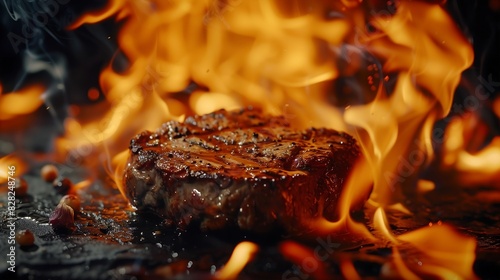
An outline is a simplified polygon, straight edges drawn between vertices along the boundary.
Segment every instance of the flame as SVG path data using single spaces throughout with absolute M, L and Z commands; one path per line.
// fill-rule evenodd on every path
M 22 175 L 27 171 L 27 165 L 25 161 L 19 156 L 15 154 L 10 154 L 0 158 L 0 184 L 6 183 L 6 182 L 10 181 L 9 177 L 12 178 L 18 178 Z
M 397 278 L 399 277 L 403 279 L 413 280 L 417 280 L 422 278 L 417 275 L 410 269 L 406 265 L 397 247 L 393 248 L 393 261 L 383 265 L 381 275 L 387 278 Z
M 229 109 L 249 105 L 261 106 L 265 112 L 284 115 L 297 127 L 315 126 L 347 131 L 356 136 L 365 156 L 357 162 L 346 183 L 338 204 L 338 221 L 329 221 L 320 217 L 310 225 L 323 235 L 345 230 L 372 241 L 380 238 L 394 244 L 394 261 L 391 265 L 398 274 L 413 278 L 424 273 L 449 277 L 455 267 L 461 266 L 457 274 L 463 277 L 473 276 L 470 264 L 474 257 L 474 241 L 460 236 L 447 226 L 422 229 L 399 236 L 392 235 L 384 209 L 394 209 L 409 213 L 402 204 L 404 188 L 417 188 L 423 191 L 433 191 L 432 181 L 416 183 L 420 170 L 434 158 L 431 138 L 434 123 L 448 114 L 462 71 L 471 65 L 473 58 L 472 49 L 451 18 L 440 5 L 416 1 L 400 1 L 395 12 L 368 14 L 362 1 L 293 1 L 293 5 L 284 0 L 228 1 L 207 0 L 159 1 L 111 0 L 103 9 L 86 14 L 74 22 L 69 28 L 73 29 L 112 17 L 123 22 L 118 38 L 120 47 L 128 62 L 128 69 L 118 72 L 110 65 L 101 73 L 100 80 L 104 103 L 78 109 L 79 113 L 65 122 L 66 134 L 58 140 L 57 147 L 61 154 L 72 153 L 86 159 L 91 153 L 102 155 L 122 192 L 120 178 L 127 153 L 123 152 L 129 139 L 139 131 L 156 128 L 164 121 L 173 119 L 182 120 L 186 114 L 202 114 L 220 108 Z M 355 84 L 365 86 L 361 95 L 375 95 L 371 102 L 353 102 L 347 106 L 333 106 L 331 99 L 344 97 L 344 92 L 331 93 L 336 81 L 347 78 L 351 79 L 362 71 L 372 73 Z M 451 140 L 446 146 L 453 151 L 445 163 L 465 169 L 488 157 L 498 153 L 497 141 L 493 141 L 487 156 L 480 153 L 473 155 L 463 154 L 464 141 Z M 229 262 L 218 274 L 219 278 L 236 277 L 257 248 L 252 243 L 244 242 L 236 247 Z M 401 260 L 399 248 L 405 241 L 420 250 L 424 244 L 433 245 L 433 251 L 426 254 L 428 263 L 422 270 Z M 465 246 L 458 246 L 467 257 L 461 264 L 455 259 L 447 260 L 444 251 L 457 252 L 445 244 L 438 244 L 430 242 L 430 233 L 447 236 Z M 350 212 L 368 198 L 368 207 L 376 209 L 373 219 L 375 234 L 351 217 Z M 281 245 L 282 252 L 293 261 L 300 262 L 304 256 L 311 256 L 310 250 L 292 241 Z M 100 99 L 100 92 L 89 91 L 89 99 Z M 354 275 L 346 262 L 343 266 L 344 273 Z M 332 16 L 325 16 L 325 11 L 331 11 Z M 375 32 L 367 31 L 368 24 Z
M 316 220 L 312 221 L 310 227 L 316 229 L 318 234 L 324 235 L 346 230 L 356 233 L 360 236 L 373 241 L 374 237 L 362 223 L 355 222 L 350 215 L 350 212 L 355 205 L 359 205 L 364 200 L 371 189 L 371 176 L 357 176 L 351 175 L 345 184 L 345 188 L 340 197 L 337 211 L 339 218 L 337 221 L 333 222 L 321 217 Z M 354 171 L 350 174 L 370 174 L 370 167 L 364 159 L 361 159 L 355 166 Z
M 385 239 L 394 244 L 393 251 L 393 262 L 387 266 L 393 267 L 397 272 L 396 274 L 401 276 L 405 279 L 421 279 L 416 275 L 432 275 L 441 279 L 475 279 L 473 268 L 475 257 L 476 241 L 472 238 L 463 236 L 455 231 L 452 227 L 439 222 L 435 224 L 430 223 L 428 227 L 416 230 L 397 236 L 392 233 L 385 213 L 382 208 L 378 208 L 375 212 L 374 221 L 374 226 L 377 231 Z M 416 263 L 411 263 L 400 255 L 400 247 L 404 247 L 405 243 L 409 244 L 418 250 L 423 255 L 421 260 Z
M 102 10 L 98 11 L 90 12 L 85 15 L 85 17 L 79 19 L 72 24 L 67 27 L 69 29 L 74 29 L 80 26 L 85 23 L 94 23 L 99 22 L 105 19 L 114 15 L 114 14 L 118 14 L 117 19 L 124 18 L 127 14 L 127 9 L 124 7 L 127 1 L 121 0 L 112 0 L 107 2 L 106 6 Z
M 343 259 L 340 264 L 340 269 L 342 274 L 345 279 L 359 280 L 363 279 L 361 277 L 356 270 L 352 261 L 351 260 Z
M 307 103 L 304 94 L 304 87 L 330 80 L 338 75 L 335 67 L 327 61 L 321 62 L 317 53 L 320 46 L 316 46 L 311 41 L 316 38 L 324 41 L 323 48 L 329 44 L 339 44 L 349 31 L 349 24 L 342 20 L 322 21 L 317 16 L 309 15 L 291 18 L 281 15 L 273 1 L 240 1 L 237 6 L 224 7 L 223 11 L 233 10 L 229 12 L 216 11 L 220 17 L 212 18 L 209 12 L 218 6 L 217 1 L 179 1 L 166 5 L 158 1 L 145 2 L 129 1 L 110 1 L 107 7 L 100 11 L 85 15 L 69 28 L 75 28 L 85 23 L 92 23 L 117 13 L 124 14 L 127 20 L 120 33 L 120 46 L 131 62 L 130 69 L 120 75 L 107 68 L 101 76 L 101 85 L 108 99 L 115 100 L 123 98 L 124 93 L 147 80 L 154 81 L 145 87 L 153 87 L 163 98 L 170 93 L 183 90 L 191 80 L 208 88 L 211 92 L 200 92 L 190 97 L 191 108 L 197 113 L 203 113 L 221 107 L 240 107 L 245 104 L 257 104 L 274 113 L 279 113 L 287 102 L 296 100 L 298 104 Z M 311 107 L 308 113 L 320 117 Z M 251 24 L 256 21 L 266 21 L 261 25 Z M 305 115 L 299 108 L 295 108 L 297 114 Z M 332 121 L 323 119 L 322 126 Z M 261 82 L 269 79 L 269 86 Z M 207 100 L 215 105 L 207 105 Z M 336 30 L 334 35 L 329 30 Z M 293 40 L 295 44 L 288 44 Z
M 93 184 L 93 180 L 89 179 L 85 179 L 85 180 L 79 182 L 73 185 L 69 191 L 68 190 L 68 194 L 70 194 L 77 195 L 80 191 L 84 190 Z
M 500 98 L 496 98 L 493 104 L 493 110 L 497 117 L 500 118 Z
M 376 209 L 374 216 L 374 227 L 378 232 L 380 234 L 386 239 L 395 244 L 398 244 L 399 242 L 396 237 L 392 234 L 386 214 L 382 207 L 380 207 Z
M 401 240 L 409 243 L 419 249 L 426 257 L 423 265 L 418 269 L 427 274 L 439 276 L 443 279 L 457 278 L 457 276 L 467 279 L 474 279 L 473 266 L 475 255 L 476 242 L 473 238 L 465 237 L 457 233 L 454 229 L 447 225 L 443 224 L 441 225 L 434 225 L 430 227 L 406 233 L 398 237 Z M 462 244 L 459 246 L 455 245 Z
M 374 180 L 374 191 L 369 199 L 376 205 L 387 205 L 401 200 L 401 186 L 410 178 L 418 175 L 418 169 L 432 158 L 432 147 L 431 142 L 432 126 L 437 119 L 446 115 L 449 111 L 454 91 L 460 79 L 460 73 L 472 63 L 472 51 L 465 39 L 455 27 L 453 21 L 440 6 L 420 2 L 402 1 L 396 14 L 391 19 L 376 17 L 371 23 L 386 36 L 371 38 L 363 38 L 371 51 L 386 60 L 382 68 L 386 72 L 398 71 L 398 79 L 391 96 L 381 90 L 375 102 L 346 111 L 346 121 L 363 128 L 370 137 L 360 138 L 365 154 L 373 166 Z M 408 153 L 401 156 L 401 150 Z
M 122 182 L 122 176 L 126 166 L 128 155 L 128 150 L 126 150 L 114 156 L 112 160 L 112 164 L 111 168 L 108 172 L 109 176 L 114 179 L 115 182 L 123 197 L 126 197 L 125 193 L 125 189 Z
M 324 10 L 339 8 L 323 0 L 314 5 L 296 1 L 297 6 L 309 11 L 290 11 L 287 1 L 175 1 L 167 5 L 159 1 L 111 1 L 102 10 L 87 14 L 76 21 L 70 28 L 96 22 L 112 16 L 125 21 L 118 37 L 121 49 L 130 62 L 129 69 L 117 74 L 110 65 L 101 75 L 101 86 L 107 100 L 116 107 L 129 98 L 129 93 L 138 90 L 156 96 L 157 104 L 142 107 L 141 113 L 163 103 L 164 108 L 155 116 L 163 120 L 175 118 L 170 112 L 173 106 L 166 101 L 173 93 L 184 90 L 193 81 L 209 90 L 199 90 L 189 96 L 189 108 L 194 112 L 200 114 L 222 107 L 231 108 L 247 105 L 257 105 L 272 113 L 286 113 L 298 127 L 314 125 L 351 131 L 357 134 L 373 174 L 374 188 L 370 199 L 374 204 L 389 205 L 401 200 L 400 187 L 410 176 L 401 176 L 400 171 L 409 167 L 401 165 L 400 152 L 416 149 L 412 157 L 419 160 L 402 173 L 414 173 L 432 158 L 430 136 L 433 123 L 449 111 L 454 90 L 460 78 L 460 73 L 472 63 L 472 52 L 468 43 L 456 27 L 453 21 L 439 5 L 420 2 L 402 1 L 394 15 L 376 14 L 369 17 L 370 24 L 378 30 L 378 34 L 369 34 L 365 31 L 364 13 L 359 1 L 342 1 L 345 16 L 324 20 Z M 347 73 L 341 66 L 342 61 L 349 61 L 354 68 L 361 67 L 368 51 L 374 54 L 382 64 L 383 73 L 398 73 L 395 89 L 389 92 L 380 83 L 375 101 L 367 105 L 351 106 L 346 109 L 329 106 L 325 99 L 325 91 L 331 82 Z M 128 123 L 125 119 L 114 118 L 109 127 L 98 137 L 107 138 L 112 134 L 116 134 L 121 123 Z M 162 121 L 144 120 L 144 130 Z M 369 77 L 373 87 L 377 88 L 373 82 L 377 74 Z M 189 113 L 188 109 L 177 116 Z
M 236 279 L 247 263 L 251 261 L 258 250 L 258 246 L 250 241 L 245 241 L 240 243 L 235 247 L 231 256 L 229 260 L 223 268 L 218 271 L 215 275 L 214 279 Z
M 500 188 L 500 136 L 495 137 L 484 147 L 478 151 L 472 152 L 470 150 L 471 139 L 485 133 L 478 133 L 478 128 L 482 128 L 475 114 L 468 114 L 462 116 L 453 118 L 450 122 L 446 129 L 444 138 L 443 153 L 441 161 L 442 168 L 445 170 L 453 170 L 456 177 L 456 182 L 462 186 L 487 186 Z M 485 139 L 480 139 L 479 143 L 483 143 Z
M 0 88 L 0 121 L 4 121 L 13 119 L 17 116 L 31 113 L 37 109 L 43 104 L 43 100 L 42 95 L 46 89 L 43 86 L 36 84 L 34 85 L 27 86 L 18 91 L 9 93 L 2 93 Z
M 435 183 L 431 181 L 427 180 L 424 180 L 422 179 L 418 181 L 417 185 L 418 191 L 422 193 L 429 192 L 435 190 Z
M 313 279 L 330 279 L 326 271 L 324 260 L 320 260 L 315 252 L 309 248 L 305 246 L 295 242 L 291 241 L 286 241 L 280 244 L 280 250 L 285 257 L 287 259 L 299 266 L 304 272 L 313 276 Z
M 90 167 L 102 164 L 107 165 L 112 159 L 127 148 L 129 140 L 135 135 L 141 131 L 147 129 L 155 129 L 168 119 L 169 113 L 165 103 L 154 93 L 146 95 L 138 90 L 131 90 L 123 94 L 123 98 L 113 103 L 112 102 L 88 106 L 82 106 L 78 107 L 78 117 L 70 117 L 65 120 L 65 134 L 56 140 L 56 147 L 61 159 L 67 161 L 73 158 L 77 158 L 85 162 Z M 93 160 L 97 158 L 97 162 L 90 163 L 88 160 Z M 100 111 L 104 113 L 101 114 L 95 114 Z

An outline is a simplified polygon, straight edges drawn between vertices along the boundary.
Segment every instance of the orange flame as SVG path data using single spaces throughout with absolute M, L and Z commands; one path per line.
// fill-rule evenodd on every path
M 496 98 L 493 104 L 493 110 L 497 117 L 500 118 L 500 98 Z
M 379 92 L 376 101 L 363 107 L 353 108 L 346 112 L 346 118 L 348 122 L 363 128 L 369 136 L 360 140 L 365 152 L 373 167 L 374 179 L 374 190 L 370 198 L 375 204 L 386 205 L 401 200 L 400 186 L 418 174 L 418 168 L 430 160 L 432 153 L 431 137 L 433 124 L 437 118 L 444 117 L 449 111 L 454 91 L 459 81 L 461 72 L 471 64 L 473 56 L 471 47 L 457 29 L 453 21 L 440 6 L 420 2 L 402 1 L 396 14 L 392 18 L 376 17 L 372 22 L 375 27 L 383 32 L 384 36 L 362 38 L 372 52 L 386 60 L 383 66 L 385 72 L 398 72 L 398 79 L 391 97 L 386 97 L 384 92 Z M 408 154 L 400 155 L 403 150 Z
M 108 1 L 106 5 L 102 10 L 88 13 L 84 17 L 79 19 L 66 28 L 71 29 L 75 29 L 86 23 L 94 23 L 99 22 L 116 14 L 118 14 L 117 19 L 125 17 L 127 9 L 123 8 L 128 1 L 124 0 L 112 0 Z
M 292 241 L 284 241 L 280 246 L 280 250 L 285 257 L 287 259 L 300 266 L 304 272 L 311 275 L 315 279 L 329 279 L 323 260 L 318 259 L 314 251 L 304 246 Z
M 477 117 L 473 114 L 469 114 L 460 117 L 456 117 L 451 120 L 445 132 L 445 141 L 443 147 L 444 148 L 441 163 L 444 170 L 453 170 L 456 177 L 456 182 L 462 186 L 487 186 L 500 188 L 500 136 L 494 137 L 491 142 L 480 150 L 475 152 L 468 151 L 471 141 L 467 141 L 478 134 L 476 131 L 481 124 L 477 124 Z M 470 122 L 474 122 L 474 125 L 469 125 Z
M 109 169 L 108 171 L 108 175 L 112 178 L 113 178 L 115 183 L 117 184 L 117 188 L 119 189 L 121 194 L 125 197 L 126 197 L 125 193 L 125 189 L 123 185 L 122 178 L 122 176 L 126 166 L 128 155 L 128 150 L 126 150 L 116 155 L 112 158 L 111 167 L 110 171 Z
M 113 15 L 119 20 L 127 16 L 119 37 L 120 47 L 130 61 L 130 67 L 123 73 L 115 73 L 110 66 L 101 74 L 101 85 L 108 101 L 115 106 L 127 99 L 130 92 L 139 90 L 157 96 L 158 104 L 165 104 L 159 119 L 175 118 L 170 112 L 172 105 L 165 101 L 171 93 L 183 90 L 191 80 L 208 88 L 209 92 L 197 91 L 189 97 L 190 108 L 196 113 L 205 113 L 221 107 L 232 108 L 250 104 L 257 105 L 272 113 L 287 113 L 297 126 L 322 126 L 345 130 L 357 126 L 360 140 L 374 177 L 374 191 L 371 196 L 372 202 L 387 205 L 401 200 L 399 185 L 408 178 L 399 174 L 398 169 L 402 169 L 399 153 L 413 148 L 418 150 L 414 156 L 419 162 L 411 163 L 411 174 L 431 158 L 430 132 L 434 121 L 449 111 L 453 93 L 462 72 L 473 60 L 470 46 L 457 29 L 453 21 L 439 5 L 402 1 L 394 16 L 373 15 L 370 22 L 381 33 L 373 35 L 364 33 L 364 22 L 360 21 L 363 11 L 358 1 L 341 1 L 350 10 L 345 17 L 325 21 L 322 12 L 331 5 L 321 2 L 308 8 L 310 12 L 302 14 L 289 11 L 286 1 L 239 1 L 235 3 L 215 1 L 177 1 L 166 5 L 159 1 L 144 2 L 111 0 L 103 10 L 85 15 L 70 27 L 75 28 L 83 24 L 96 22 Z M 398 81 L 391 97 L 381 86 L 374 103 L 363 106 L 350 106 L 342 116 L 342 109 L 330 106 L 325 102 L 324 92 L 329 83 L 341 75 L 335 61 L 357 59 L 338 52 L 345 45 L 361 50 L 366 47 L 383 62 L 383 72 L 399 72 Z M 117 128 L 126 119 L 115 119 L 110 127 Z M 101 137 L 116 133 L 119 129 L 107 129 Z M 153 127 L 152 120 L 141 122 Z M 134 112 L 144 112 L 145 106 Z M 304 8 L 309 5 L 299 2 Z
M 12 178 L 18 178 L 22 175 L 27 171 L 27 165 L 24 160 L 23 160 L 18 156 L 14 154 L 10 154 L 1 158 L 0 159 L 0 184 L 10 181 L 9 177 Z
M 245 241 L 240 243 L 235 247 L 231 256 L 229 260 L 223 268 L 218 271 L 215 275 L 215 279 L 236 279 L 247 263 L 251 261 L 258 250 L 258 246 L 251 242 Z
M 473 276 L 469 261 L 474 257 L 471 240 L 458 236 L 447 226 L 419 230 L 396 237 L 390 231 L 384 209 L 390 208 L 408 212 L 401 203 L 404 188 L 414 187 L 420 169 L 433 158 L 431 138 L 434 121 L 447 115 L 462 71 L 471 65 L 473 58 L 472 49 L 451 18 L 440 5 L 414 1 L 401 1 L 394 15 L 379 14 L 367 15 L 360 1 L 295 1 L 295 10 L 285 0 L 227 1 L 212 0 L 150 1 L 113 0 L 102 10 L 87 14 L 72 24 L 71 28 L 113 17 L 124 22 L 119 34 L 120 47 L 130 63 L 125 71 L 116 73 L 110 65 L 101 73 L 100 82 L 105 100 L 104 104 L 80 109 L 80 117 L 66 121 L 66 135 L 56 144 L 62 153 L 89 149 L 114 159 L 110 165 L 119 178 L 124 163 L 126 143 L 137 131 L 157 128 L 165 120 L 175 119 L 182 120 L 185 114 L 204 113 L 220 108 L 228 109 L 255 104 L 270 113 L 283 114 L 297 127 L 316 126 L 345 130 L 354 134 L 362 148 L 364 156 L 356 165 L 346 183 L 338 205 L 338 221 L 328 221 L 321 217 L 310 223 L 319 233 L 326 234 L 341 230 L 347 230 L 370 240 L 376 240 L 366 226 L 353 220 L 349 212 L 369 198 L 369 206 L 375 207 L 374 225 L 380 237 L 396 245 L 394 265 L 397 272 L 410 278 L 420 274 L 416 268 L 399 260 L 398 246 L 407 241 L 417 248 L 429 242 L 429 232 L 449 236 L 465 245 L 459 251 L 468 256 L 458 274 L 464 277 Z M 353 104 L 344 108 L 332 106 L 328 96 L 335 81 L 365 68 L 381 70 L 358 83 L 367 83 L 376 95 L 373 101 L 365 105 Z M 245 242 L 236 247 L 229 263 L 218 274 L 221 278 L 236 277 L 256 249 Z M 447 261 L 441 254 L 429 253 L 427 267 L 443 268 L 439 275 L 444 276 L 459 264 L 456 260 Z M 294 243 L 284 243 L 282 251 L 292 259 L 299 253 L 310 254 L 306 248 Z M 193 82 L 200 86 L 181 99 L 174 93 L 183 91 Z M 323 13 L 328 10 L 340 13 L 342 17 L 326 19 Z M 421 182 L 418 187 L 423 191 L 432 191 L 433 183 Z M 106 111 L 98 119 L 93 112 L 98 106 Z M 432 244 L 437 253 L 451 248 Z M 241 252 L 245 256 L 238 267 L 234 265 Z M 379 62 L 367 67 L 369 55 Z M 390 90 L 384 82 L 375 83 L 376 78 L 395 85 Z M 366 32 L 367 20 L 376 32 Z M 349 272 L 348 264 L 342 267 Z
M 408 268 L 403 259 L 397 247 L 393 247 L 393 261 L 388 263 L 384 264 L 381 270 L 381 276 L 391 279 L 392 278 L 399 278 L 411 280 L 417 280 L 422 278 L 415 274 L 412 270 Z
M 432 275 L 442 279 L 475 279 L 473 271 L 473 267 L 475 256 L 476 241 L 472 238 L 463 236 L 457 233 L 451 227 L 440 222 L 436 225 L 431 223 L 428 228 L 423 228 L 397 236 L 393 235 L 390 229 L 385 213 L 382 208 L 378 208 L 375 213 L 374 226 L 379 233 L 387 240 L 394 244 L 393 253 L 393 261 L 392 265 L 398 273 L 396 273 L 406 279 L 419 279 L 418 275 Z M 406 242 L 420 251 L 423 255 L 422 259 L 417 262 L 412 264 L 404 261 L 400 254 L 398 247 L 402 247 Z
M 84 180 L 79 182 L 73 185 L 69 191 L 68 190 L 68 194 L 71 194 L 76 195 L 81 191 L 85 189 L 90 186 L 93 182 L 91 179 L 86 179 Z
M 136 134 L 145 129 L 154 129 L 167 120 L 167 116 L 169 116 L 168 109 L 165 104 L 155 93 L 147 96 L 136 89 L 123 94 L 123 99 L 119 100 L 111 106 L 105 103 L 84 107 L 78 107 L 79 114 L 78 118 L 69 117 L 65 122 L 65 135 L 56 140 L 56 147 L 63 161 L 68 154 L 81 159 L 89 166 L 94 166 L 98 164 L 107 164 L 115 156 L 127 148 L 129 140 Z M 95 112 L 104 111 L 101 116 Z M 88 162 L 88 160 L 97 160 L 97 162 Z
M 13 119 L 17 116 L 31 113 L 37 109 L 43 104 L 43 100 L 42 95 L 46 89 L 40 85 L 30 85 L 32 86 L 27 86 L 18 91 L 5 94 L 0 91 L 0 121 Z
M 342 259 L 340 264 L 340 268 L 341 272 L 345 279 L 357 280 L 361 280 L 362 279 L 361 277 L 356 270 L 351 260 L 343 259 Z
M 363 224 L 355 222 L 350 216 L 350 212 L 355 205 L 358 205 L 364 201 L 371 188 L 371 176 L 354 176 L 357 174 L 370 174 L 370 167 L 364 159 L 361 159 L 355 166 L 353 171 L 345 184 L 345 188 L 340 197 L 337 212 L 339 217 L 338 221 L 332 222 L 321 217 L 311 223 L 310 227 L 316 229 L 318 234 L 324 235 L 346 230 L 350 231 L 370 240 L 374 240 L 373 236 Z
M 419 268 L 422 272 L 431 275 L 435 275 L 445 279 L 455 278 L 459 276 L 465 279 L 474 279 L 473 266 L 475 255 L 476 242 L 473 238 L 465 237 L 456 233 L 451 227 L 443 224 L 444 225 L 436 225 L 404 234 L 398 237 L 401 240 L 410 243 L 426 255 L 426 259 L 423 264 Z M 460 246 L 455 245 L 460 244 Z

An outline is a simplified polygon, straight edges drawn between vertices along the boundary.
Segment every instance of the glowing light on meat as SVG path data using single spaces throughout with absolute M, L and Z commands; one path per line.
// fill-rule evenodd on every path
M 258 250 L 258 246 L 251 242 L 245 241 L 238 244 L 234 249 L 232 254 L 230 258 L 223 268 L 216 272 L 215 279 L 237 279 L 239 274 L 247 264 L 251 261 Z

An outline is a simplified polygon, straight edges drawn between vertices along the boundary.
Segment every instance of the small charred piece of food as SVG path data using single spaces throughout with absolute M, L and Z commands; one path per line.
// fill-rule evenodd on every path
M 266 116 L 259 109 L 247 108 L 236 111 L 221 110 L 205 115 L 188 117 L 183 123 L 172 121 L 166 123 L 155 132 L 143 132 L 131 140 L 129 161 L 124 174 L 125 193 L 131 203 L 139 210 L 150 210 L 180 228 L 196 225 L 203 230 L 214 230 L 236 226 L 241 229 L 261 233 L 276 229 L 284 229 L 290 233 L 304 230 L 304 221 L 321 215 L 332 219 L 345 180 L 354 162 L 361 153 L 354 139 L 347 134 L 329 129 L 310 129 L 299 131 L 291 128 L 283 116 Z

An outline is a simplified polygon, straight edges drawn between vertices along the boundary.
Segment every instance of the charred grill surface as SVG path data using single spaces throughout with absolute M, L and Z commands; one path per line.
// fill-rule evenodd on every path
M 259 109 L 247 108 L 237 111 L 220 110 L 206 115 L 189 117 L 182 123 L 175 121 L 168 122 L 155 132 L 146 131 L 133 138 L 130 145 L 130 157 L 124 174 L 125 192 L 131 203 L 140 210 L 149 210 L 164 218 L 167 223 L 183 228 L 195 225 L 204 230 L 214 230 L 236 226 L 243 230 L 266 232 L 277 228 L 293 232 L 304 231 L 304 221 L 321 215 L 332 218 L 344 182 L 352 165 L 360 153 L 355 140 L 347 134 L 329 129 L 310 129 L 299 131 L 292 129 L 283 116 L 265 116 Z

